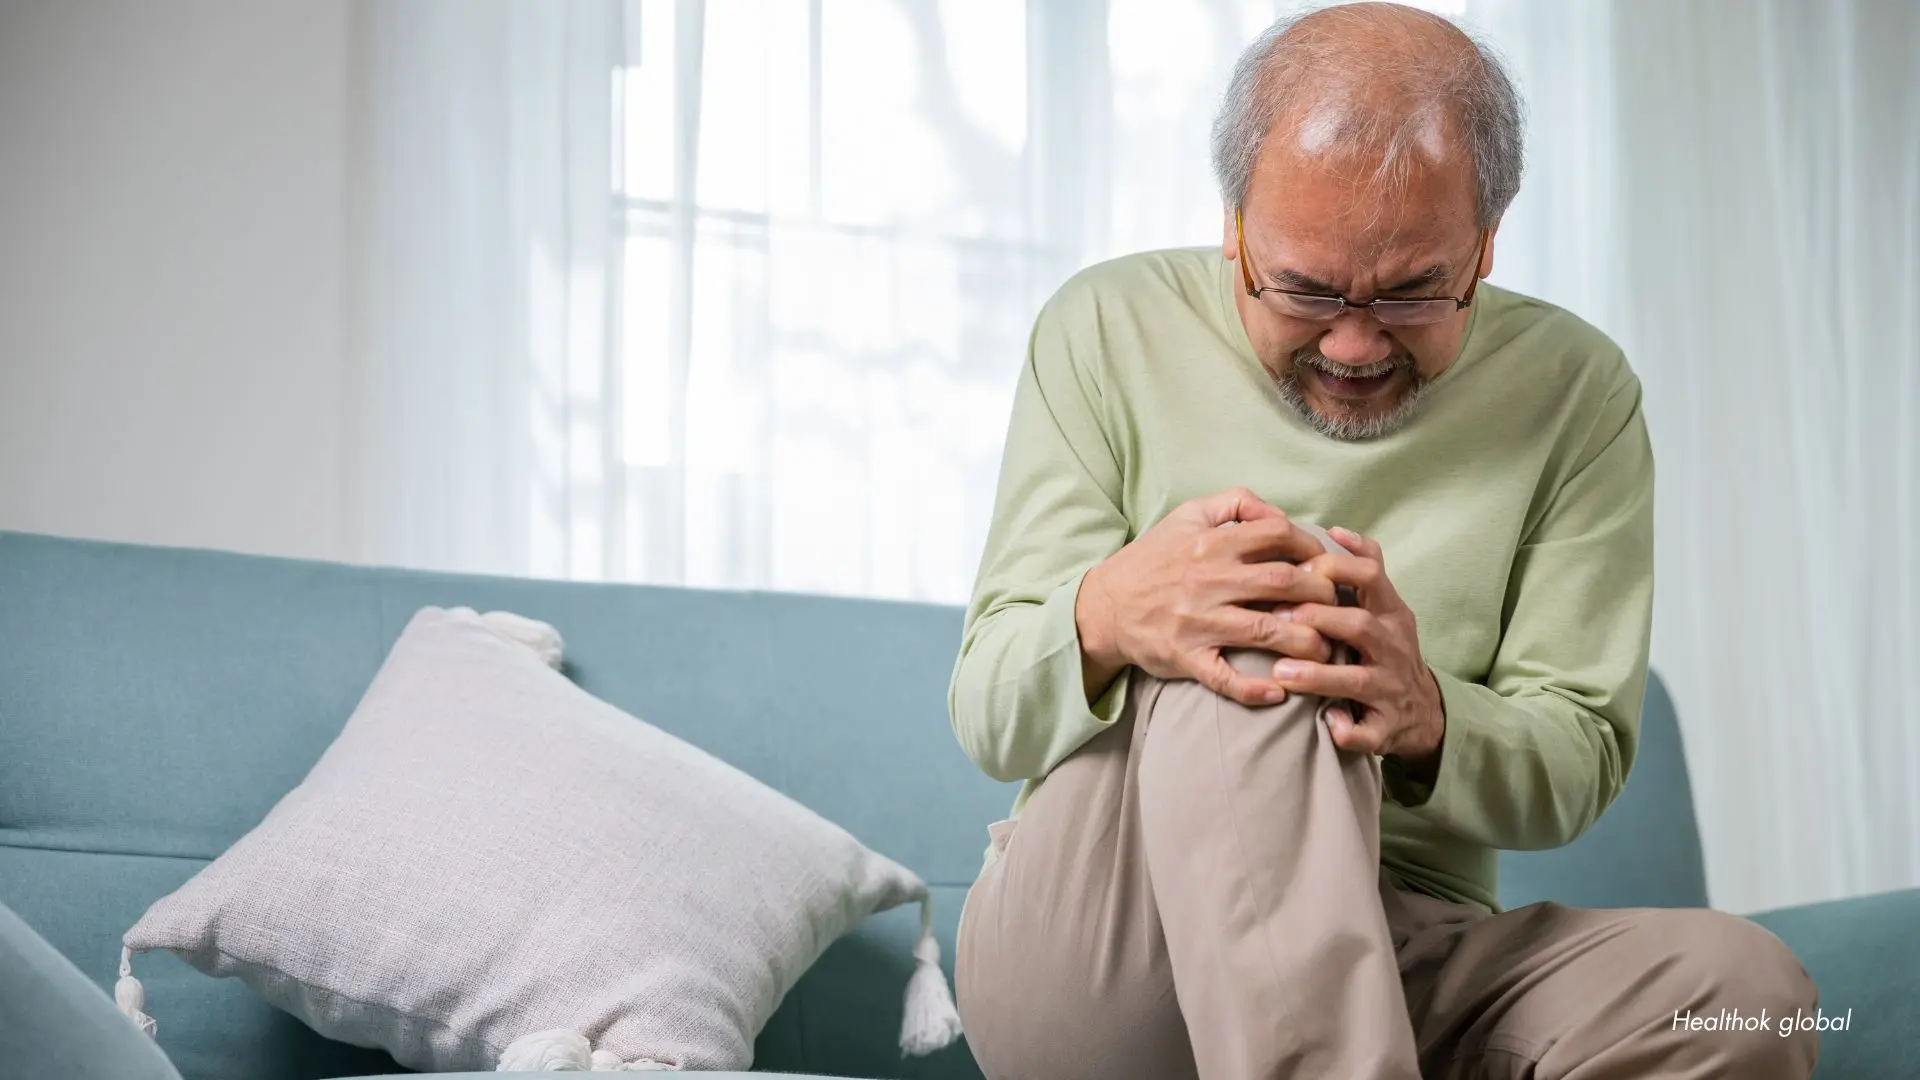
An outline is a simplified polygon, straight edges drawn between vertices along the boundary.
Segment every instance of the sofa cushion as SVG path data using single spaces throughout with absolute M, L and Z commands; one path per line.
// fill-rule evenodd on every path
M 0 1076 L 67 1080 L 97 1077 L 119 1080 L 180 1080 L 178 1073 L 150 1040 L 127 1024 L 112 1000 L 4 905 L 0 905 Z
M 1920 890 L 1908 889 L 1765 912 L 1751 917 L 1779 937 L 1802 963 L 1818 990 L 1820 1012 L 1832 1016 L 1852 1013 L 1846 1029 L 1821 1035 L 1816 1079 L 1873 1080 L 1884 1077 L 1920 1077 Z
M 238 975 L 265 998 L 335 1039 L 386 1048 L 401 1064 L 424 1069 L 487 1068 L 550 1028 L 584 1066 L 587 1047 L 621 1061 L 698 1069 L 746 1068 L 753 1040 L 790 987 L 827 946 L 875 910 L 927 897 L 921 880 L 791 800 L 699 750 L 582 692 L 523 643 L 525 621 L 429 608 L 414 617 L 343 731 L 305 780 L 230 850 L 176 892 L 158 901 L 125 939 L 132 950 L 171 949 L 211 975 Z M 905 985 L 938 1006 L 946 1001 L 937 965 Z M 938 965 L 929 940 L 923 960 Z

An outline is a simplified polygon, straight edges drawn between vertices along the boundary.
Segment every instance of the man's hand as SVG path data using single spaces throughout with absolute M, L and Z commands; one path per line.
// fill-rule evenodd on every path
M 1277 616 L 1313 629 L 1325 637 L 1348 643 L 1359 653 L 1359 663 L 1344 665 L 1284 658 L 1274 665 L 1275 680 L 1288 690 L 1357 702 L 1363 709 L 1359 718 L 1343 707 L 1329 708 L 1327 718 L 1333 741 L 1343 750 L 1401 757 L 1417 778 L 1430 782 L 1437 768 L 1445 727 L 1444 707 L 1437 682 L 1422 657 L 1415 618 L 1386 575 L 1380 545 L 1349 530 L 1336 528 L 1329 534 L 1352 554 L 1323 553 L 1301 563 L 1300 570 L 1355 589 L 1359 606 L 1338 607 L 1319 602 L 1305 603 Z
M 1295 565 L 1325 551 L 1316 536 L 1292 526 L 1284 513 L 1242 488 L 1187 502 L 1084 576 L 1075 608 L 1083 658 L 1083 677 L 1091 701 L 1129 664 L 1160 678 L 1190 678 L 1247 705 L 1268 705 L 1285 699 L 1285 691 L 1276 683 L 1238 673 L 1221 654 L 1222 648 L 1253 647 L 1326 661 L 1329 644 L 1306 621 L 1289 621 L 1253 606 L 1336 602 L 1333 580 Z

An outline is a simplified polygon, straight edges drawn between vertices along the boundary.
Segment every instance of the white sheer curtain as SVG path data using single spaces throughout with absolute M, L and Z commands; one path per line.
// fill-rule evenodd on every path
M 1682 708 L 1715 901 L 1742 909 L 1917 883 L 1920 874 L 1920 422 L 1920 14 L 1920 6 L 1871 0 L 1726 0 L 1680 4 L 1635 0 L 1617 11 L 1622 241 L 1627 299 L 1617 329 L 1642 377 L 1658 467 L 1656 661 Z
M 1221 221 L 1205 153 L 1207 128 L 1233 57 L 1273 16 L 1308 5 L 1268 0 L 359 0 L 364 75 L 356 337 L 368 407 L 366 551 L 371 559 L 432 567 L 960 601 L 967 593 L 986 526 L 1010 396 L 1034 311 L 1070 272 L 1097 259 L 1146 247 L 1218 243 Z M 1642 375 L 1661 473 L 1655 663 L 1675 689 L 1693 762 L 1715 902 L 1738 911 L 1920 880 L 1919 728 L 1920 396 L 1920 89 L 1915 7 L 1869 0 L 1429 0 L 1484 35 L 1507 57 L 1529 101 L 1529 174 L 1499 238 L 1494 280 L 1567 306 L 1620 338 Z
M 609 193 L 614 103 L 608 87 L 625 51 L 619 0 L 574 0 L 551 4 L 500 0 L 362 0 L 354 6 L 355 78 L 350 336 L 362 401 L 362 550 L 369 560 L 429 568 L 558 575 L 597 575 L 604 568 L 604 537 L 619 487 L 612 432 L 619 431 L 619 367 L 609 300 L 618 286 L 617 242 Z

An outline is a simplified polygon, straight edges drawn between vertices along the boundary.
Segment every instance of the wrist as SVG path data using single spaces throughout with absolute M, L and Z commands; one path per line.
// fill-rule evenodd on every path
M 1408 753 L 1398 754 L 1409 777 L 1423 783 L 1432 784 L 1437 777 L 1445 740 L 1446 720 L 1444 699 L 1437 681 L 1429 666 L 1423 665 L 1424 683 L 1423 727 L 1425 735 Z
M 1129 662 L 1120 653 L 1110 595 L 1104 588 L 1104 562 L 1083 574 L 1075 603 L 1075 624 L 1082 662 L 1083 679 L 1089 701 L 1095 700 Z

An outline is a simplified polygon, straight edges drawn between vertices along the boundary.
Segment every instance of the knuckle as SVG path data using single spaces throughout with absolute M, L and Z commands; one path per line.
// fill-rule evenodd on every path
M 1325 664 L 1330 658 L 1331 648 L 1324 638 L 1312 629 L 1303 627 L 1289 627 L 1280 642 L 1285 654 Z
M 1323 664 L 1330 663 L 1333 657 L 1333 646 L 1325 637 L 1317 633 L 1309 631 L 1310 636 L 1305 644 L 1306 648 L 1310 650 L 1314 659 Z

